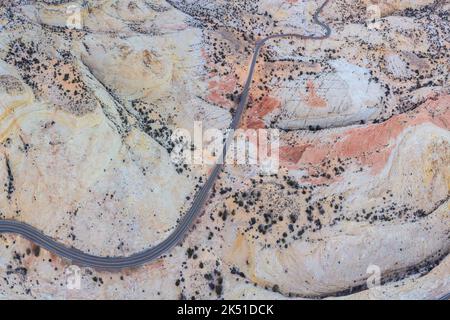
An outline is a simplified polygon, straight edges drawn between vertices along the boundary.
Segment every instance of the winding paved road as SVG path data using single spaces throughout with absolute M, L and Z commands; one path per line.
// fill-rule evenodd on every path
M 0 220 L 0 233 L 9 233 L 18 234 L 32 241 L 38 245 L 66 259 L 71 260 L 73 264 L 100 269 L 117 270 L 125 268 L 137 267 L 147 263 L 151 262 L 160 257 L 182 241 L 197 217 L 198 217 L 207 198 L 218 176 L 223 168 L 223 164 L 218 164 L 213 168 L 212 172 L 206 182 L 196 195 L 192 205 L 188 211 L 183 217 L 176 228 L 167 238 L 157 245 L 138 253 L 125 257 L 104 257 L 91 255 L 74 248 L 69 247 L 57 242 L 37 229 L 25 223 L 11 220 Z M 330 0 L 326 0 L 318 9 L 313 16 L 314 23 L 323 27 L 326 31 L 324 35 L 320 36 L 307 36 L 296 34 L 282 34 L 272 35 L 256 42 L 254 52 L 246 82 L 241 95 L 239 104 L 234 116 L 230 129 L 236 130 L 240 123 L 248 98 L 258 57 L 261 49 L 268 40 L 277 38 L 288 37 L 293 37 L 303 39 L 319 40 L 328 38 L 331 33 L 330 27 L 318 20 L 318 16 Z M 224 147 L 222 156 L 225 158 L 229 143 L 233 137 L 229 136 L 227 142 Z
M 127 257 L 104 257 L 91 255 L 74 248 L 69 247 L 57 242 L 37 229 L 25 223 L 11 220 L 0 220 L 0 233 L 9 233 L 18 234 L 32 241 L 38 245 L 78 265 L 100 269 L 115 270 L 140 266 L 153 261 L 166 253 L 182 241 L 192 225 L 201 212 L 203 206 L 218 176 L 223 168 L 223 164 L 217 164 L 206 182 L 197 194 L 192 205 L 188 211 L 183 217 L 176 228 L 167 238 L 157 245 L 141 252 Z M 256 42 L 254 51 L 247 79 L 241 95 L 239 104 L 233 119 L 230 129 L 236 130 L 240 123 L 248 98 L 258 57 L 261 49 L 267 41 L 277 38 L 297 38 L 307 40 L 322 40 L 328 38 L 331 33 L 330 27 L 319 20 L 319 16 L 330 0 L 326 0 L 317 10 L 313 17 L 314 23 L 322 27 L 326 32 L 320 36 L 307 36 L 293 33 L 283 34 L 277 34 L 269 36 Z M 227 142 L 224 147 L 222 156 L 225 158 L 229 143 L 233 137 L 229 136 Z M 446 300 L 450 299 L 450 293 L 438 299 L 440 300 Z

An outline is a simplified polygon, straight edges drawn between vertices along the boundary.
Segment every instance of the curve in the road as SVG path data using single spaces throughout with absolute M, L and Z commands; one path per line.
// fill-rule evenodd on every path
M 182 241 L 195 220 L 199 215 L 206 200 L 218 176 L 222 170 L 224 164 L 217 164 L 213 169 L 209 177 L 206 182 L 196 195 L 192 205 L 186 214 L 182 217 L 174 231 L 164 240 L 158 244 L 141 252 L 125 257 L 104 257 L 91 255 L 74 248 L 68 247 L 54 240 L 35 228 L 25 223 L 11 220 L 0 220 L 0 233 L 9 233 L 18 234 L 32 241 L 38 245 L 78 265 L 100 269 L 117 270 L 139 266 L 151 262 L 160 257 Z M 258 57 L 261 49 L 265 44 L 269 40 L 277 38 L 292 37 L 307 40 L 322 40 L 327 38 L 331 35 L 331 30 L 329 26 L 319 20 L 319 16 L 330 0 L 325 0 L 323 4 L 318 8 L 313 17 L 314 23 L 324 28 L 325 34 L 319 36 L 309 35 L 303 35 L 291 33 L 287 34 L 278 34 L 269 36 L 256 42 L 254 51 L 247 79 L 241 94 L 240 100 L 231 124 L 231 132 L 237 129 L 240 123 L 248 98 Z M 221 159 L 225 159 L 229 143 L 233 137 L 230 135 L 227 142 L 224 147 Z

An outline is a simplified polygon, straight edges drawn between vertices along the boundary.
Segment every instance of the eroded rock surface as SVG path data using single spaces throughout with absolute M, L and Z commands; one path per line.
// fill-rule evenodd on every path
M 202 214 L 181 245 L 157 261 L 137 269 L 114 272 L 81 268 L 81 291 L 66 288 L 68 262 L 16 235 L 0 235 L 0 298 L 236 298 L 424 298 L 436 298 L 449 292 L 450 208 L 449 198 L 450 170 L 449 4 L 444 1 L 399 1 L 331 0 L 320 16 L 333 29 L 330 38 L 318 41 L 287 38 L 269 41 L 261 52 L 242 126 L 247 129 L 268 128 L 280 130 L 280 169 L 276 175 L 261 175 L 256 167 L 226 165 Z M 0 9 L 0 179 L 4 188 L 0 196 L 0 218 L 27 222 L 63 244 L 100 256 L 126 256 L 158 244 L 171 233 L 210 173 L 211 165 L 179 165 L 170 160 L 175 147 L 171 137 L 179 127 L 193 132 L 195 121 L 201 121 L 204 129 L 229 127 L 245 79 L 256 40 L 278 33 L 324 34 L 322 28 L 313 24 L 312 15 L 323 1 L 187 1 L 183 0 L 21 1 L 5 0 Z M 373 270 L 380 270 L 381 286 L 366 289 Z

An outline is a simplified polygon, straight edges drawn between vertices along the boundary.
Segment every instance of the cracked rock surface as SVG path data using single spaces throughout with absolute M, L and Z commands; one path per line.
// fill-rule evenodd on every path
M 226 165 L 201 215 L 182 243 L 157 261 L 135 269 L 114 272 L 81 268 L 81 290 L 70 290 L 66 287 L 68 262 L 21 237 L 9 234 L 0 235 L 0 298 L 47 298 L 242 299 L 333 298 L 347 299 L 436 298 L 450 292 L 450 132 L 450 26 L 448 1 L 331 0 L 320 17 L 333 30 L 329 39 L 317 41 L 286 38 L 269 41 L 261 51 L 242 125 L 244 129 L 272 128 L 280 130 L 280 168 L 276 175 L 263 175 L 253 166 Z M 312 22 L 312 15 L 323 1 L 271 0 L 253 1 L 197 0 L 127 0 L 73 1 L 0 0 L 0 184 L 0 218 L 26 222 L 62 243 L 91 254 L 103 256 L 127 256 L 157 244 L 171 233 L 210 173 L 211 165 L 177 165 L 170 159 L 174 151 L 173 133 L 180 128 L 194 132 L 194 122 L 201 121 L 204 130 L 211 128 L 223 130 L 229 126 L 246 77 L 256 40 L 278 33 L 318 34 L 324 31 Z M 379 271 L 380 286 L 366 287 L 374 271 Z M 67 25 L 80 22 L 75 29 Z

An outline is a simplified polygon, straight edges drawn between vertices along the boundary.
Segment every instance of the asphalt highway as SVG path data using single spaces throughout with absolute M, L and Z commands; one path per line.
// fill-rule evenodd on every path
M 182 241 L 192 225 L 201 212 L 204 204 L 218 176 L 223 168 L 223 164 L 216 164 L 206 182 L 198 192 L 195 197 L 191 207 L 182 218 L 173 232 L 164 240 L 158 244 L 143 251 L 129 256 L 123 257 L 94 256 L 81 251 L 75 248 L 68 247 L 54 240 L 35 228 L 25 223 L 11 220 L 0 220 L 0 233 L 9 233 L 18 234 L 30 240 L 43 248 L 52 252 L 78 265 L 100 269 L 117 270 L 135 267 L 151 262 L 165 254 Z M 269 36 L 256 42 L 254 51 L 247 79 L 241 94 L 239 104 L 233 118 L 230 129 L 235 130 L 239 127 L 240 122 L 247 103 L 249 94 L 258 57 L 261 49 L 268 40 L 285 37 L 293 37 L 302 39 L 321 40 L 329 37 L 331 33 L 331 28 L 319 20 L 319 15 L 330 0 L 326 0 L 323 4 L 315 13 L 312 20 L 318 25 L 323 27 L 325 31 L 324 35 L 317 36 L 311 35 L 287 34 L 279 34 Z M 227 142 L 224 147 L 222 157 L 225 159 L 230 140 L 234 137 L 229 136 Z
M 151 262 L 159 258 L 181 242 L 182 242 L 194 222 L 201 212 L 203 207 L 216 180 L 223 168 L 223 164 L 217 164 L 213 169 L 209 177 L 206 182 L 198 192 L 190 208 L 182 218 L 173 232 L 164 240 L 158 244 L 143 251 L 129 256 L 118 257 L 100 256 L 90 255 L 75 248 L 66 246 L 56 241 L 39 230 L 23 222 L 11 220 L 0 220 L 0 233 L 8 233 L 20 235 L 47 250 L 67 260 L 76 265 L 114 271 L 129 268 L 137 267 Z M 260 52 L 263 46 L 270 40 L 280 38 L 296 38 L 306 40 L 322 40 L 328 38 L 331 34 L 331 30 L 329 26 L 319 20 L 319 16 L 330 0 L 326 0 L 317 10 L 313 17 L 314 23 L 322 27 L 325 31 L 323 35 L 303 35 L 292 33 L 271 35 L 256 42 L 247 78 L 240 97 L 239 103 L 233 118 L 230 129 L 235 130 L 239 127 L 243 113 L 246 107 L 255 69 Z M 223 150 L 222 156 L 224 160 L 233 136 L 229 136 Z M 450 293 L 443 296 L 438 300 L 450 300 Z
M 450 300 L 450 293 L 449 293 L 445 295 L 438 299 L 441 300 Z

